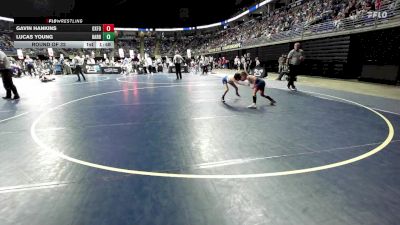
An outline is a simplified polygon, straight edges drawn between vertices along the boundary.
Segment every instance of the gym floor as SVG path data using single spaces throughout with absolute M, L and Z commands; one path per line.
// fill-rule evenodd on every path
M 252 102 L 251 87 L 239 86 L 240 97 L 236 97 L 232 87 L 226 98 L 226 103 L 220 102 L 223 89 L 220 74 L 204 76 L 183 74 L 183 80 L 175 80 L 175 74 L 156 74 L 152 75 L 87 75 L 88 82 L 76 82 L 76 76 L 58 76 L 55 82 L 44 83 L 32 78 L 13 79 L 22 97 L 19 101 L 0 101 L 0 224 L 59 225 L 161 224 L 182 225 L 218 224 L 239 225 L 271 224 L 276 225 L 368 224 L 375 225 L 398 224 L 400 220 L 400 136 L 397 131 L 400 127 L 400 100 L 330 89 L 297 83 L 299 91 L 288 91 L 284 81 L 267 80 L 266 93 L 277 101 L 276 106 L 270 106 L 268 100 L 258 96 L 258 109 L 246 108 Z

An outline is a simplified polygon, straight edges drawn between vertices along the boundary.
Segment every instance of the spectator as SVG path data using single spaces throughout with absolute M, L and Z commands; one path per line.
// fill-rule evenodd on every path
M 238 56 L 236 56 L 234 60 L 234 65 L 235 69 L 240 70 L 240 60 Z
M 286 61 L 287 59 L 286 60 L 286 55 L 284 54 L 282 54 L 280 58 L 279 56 L 278 63 L 278 71 L 279 75 L 277 79 L 277 80 L 281 80 L 283 76 L 284 73 L 283 72 L 285 68 Z

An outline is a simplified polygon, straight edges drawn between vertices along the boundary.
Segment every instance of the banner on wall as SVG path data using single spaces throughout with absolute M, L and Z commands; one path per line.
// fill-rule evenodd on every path
M 129 50 L 130 58 L 134 58 L 134 51 L 133 50 Z
M 86 64 L 85 69 L 84 67 L 84 72 L 88 74 L 96 74 L 101 73 L 101 69 L 100 65 L 96 64 Z
M 221 47 L 216 48 L 210 49 L 207 51 L 210 53 L 221 51 Z
M 101 73 L 106 74 L 120 74 L 122 72 L 122 68 L 120 67 L 101 67 Z

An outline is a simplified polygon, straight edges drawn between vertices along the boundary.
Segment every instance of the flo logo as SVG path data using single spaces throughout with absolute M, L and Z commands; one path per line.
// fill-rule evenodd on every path
M 255 76 L 260 77 L 264 77 L 265 72 L 263 68 L 259 67 L 256 67 L 253 72 Z
M 373 12 L 368 12 L 368 18 L 376 18 L 380 19 L 383 18 L 387 18 L 387 14 L 388 15 L 386 11 L 380 12 L 375 11 Z

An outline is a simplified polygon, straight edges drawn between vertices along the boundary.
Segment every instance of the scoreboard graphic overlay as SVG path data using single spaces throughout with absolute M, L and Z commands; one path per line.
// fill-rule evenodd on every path
M 15 18 L 13 38 L 15 48 L 85 48 L 89 49 L 104 48 L 114 48 L 114 38 L 115 40 L 114 24 L 107 24 L 85 23 L 88 21 L 84 19 L 65 19 L 33 18 Z

